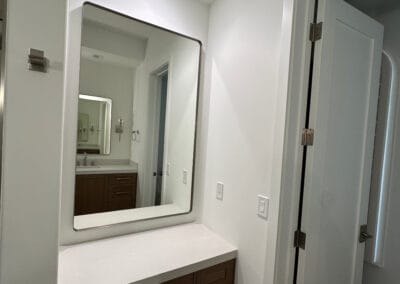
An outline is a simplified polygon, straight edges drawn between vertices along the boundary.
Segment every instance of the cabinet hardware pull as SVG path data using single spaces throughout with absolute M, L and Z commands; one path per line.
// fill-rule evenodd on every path
M 116 179 L 119 181 L 126 180 L 128 180 L 131 178 L 127 177 L 120 177 Z

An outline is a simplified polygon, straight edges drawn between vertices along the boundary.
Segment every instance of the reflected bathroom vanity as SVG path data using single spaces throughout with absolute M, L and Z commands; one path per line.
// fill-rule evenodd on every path
M 79 86 L 76 129 L 76 158 L 74 212 L 74 230 L 87 230 L 87 229 L 190 213 L 192 206 L 195 140 L 201 46 L 200 42 L 191 38 L 120 14 L 90 3 L 84 3 L 83 8 L 81 35 Z

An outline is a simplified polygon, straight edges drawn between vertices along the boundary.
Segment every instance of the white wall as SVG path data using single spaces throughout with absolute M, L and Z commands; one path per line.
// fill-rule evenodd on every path
M 73 227 L 73 210 L 75 163 L 76 123 L 77 94 L 79 90 L 78 81 L 82 6 L 83 0 L 69 0 L 67 20 L 67 58 L 64 124 L 62 178 L 62 201 L 60 231 L 60 244 L 66 244 L 124 234 L 167 225 L 194 221 L 199 203 L 195 202 L 193 213 L 180 216 L 156 219 L 149 221 L 117 225 L 105 228 L 74 232 Z M 204 43 L 207 37 L 208 23 L 208 6 L 196 0 L 169 0 L 165 1 L 153 0 L 134 0 L 130 1 L 120 0 L 98 0 L 93 2 L 122 13 L 199 39 Z M 201 169 L 204 155 L 204 147 L 198 147 L 196 165 Z M 200 135 L 198 142 L 201 146 L 203 137 Z M 194 188 L 200 188 L 197 184 Z M 198 197 L 195 191 L 195 198 Z
M 157 128 L 159 118 L 158 113 L 157 97 L 159 94 L 156 86 L 158 82 L 154 73 L 168 63 L 169 67 L 165 129 L 164 170 L 169 162 L 169 175 L 163 175 L 163 204 L 173 203 L 188 211 L 190 207 L 191 190 L 193 167 L 194 137 L 198 77 L 199 51 L 200 47 L 197 42 L 168 33 L 164 31 L 154 30 L 149 37 L 144 61 L 137 70 L 136 86 L 133 105 L 134 121 L 134 129 L 140 130 L 140 139 L 132 143 L 132 158 L 139 166 L 139 173 L 138 198 L 141 202 L 139 206 L 151 206 L 154 201 L 155 180 L 152 173 L 156 170 L 155 152 L 157 153 L 157 141 L 158 137 Z M 182 180 L 183 170 L 188 170 L 187 184 L 183 184 Z
M 398 220 L 398 216 L 400 216 L 400 208 L 398 204 L 400 203 L 400 193 L 398 189 L 400 188 L 400 175 L 396 172 L 400 167 L 400 100 L 397 99 L 396 119 L 394 125 L 394 153 L 392 157 L 392 170 L 389 185 L 389 203 L 387 215 L 386 236 L 384 243 L 383 260 L 383 268 L 379 268 L 366 263 L 364 267 L 363 284 L 387 284 L 398 283 L 400 278 L 400 248 L 399 244 L 400 234 L 400 226 Z M 400 64 L 400 34 L 399 30 L 400 22 L 400 8 L 385 14 L 378 17 L 378 20 L 385 25 L 384 49 L 396 59 L 397 70 L 399 70 Z
M 66 2 L 61 0 L 39 0 L 35 1 L 13 0 L 8 2 L 6 52 L 5 115 L 4 127 L 2 197 L 2 216 L 0 262 L 0 283 L 7 284 L 31 283 L 36 284 L 55 284 L 57 276 L 58 232 L 61 161 L 63 96 L 63 81 Z M 30 47 L 44 50 L 50 64 L 48 73 L 31 72 L 27 68 L 28 51 Z
M 101 63 L 92 60 L 82 59 L 80 69 L 79 93 L 86 95 L 98 96 L 112 99 L 111 120 L 111 151 L 110 155 L 102 156 L 94 156 L 95 158 L 108 159 L 119 159 L 130 160 L 132 117 L 132 112 L 134 81 L 133 82 L 134 69 L 115 65 Z M 115 133 L 115 127 L 118 123 L 118 118 L 122 118 L 124 122 L 124 132 L 121 136 L 121 140 L 119 140 L 119 134 Z
M 284 3 L 292 1 L 240 0 L 217 0 L 211 8 L 206 67 L 205 95 L 209 100 L 208 118 L 207 153 L 204 170 L 202 222 L 239 248 L 239 258 L 237 266 L 237 284 L 258 284 L 273 283 L 273 277 L 279 196 L 286 100 L 286 93 L 283 89 L 287 84 L 288 65 L 279 66 L 289 60 L 290 25 L 291 15 L 284 15 Z M 269 221 L 257 217 L 257 194 L 263 194 L 271 198 Z M 220 181 L 225 184 L 224 198 L 222 202 L 215 199 L 216 184 Z

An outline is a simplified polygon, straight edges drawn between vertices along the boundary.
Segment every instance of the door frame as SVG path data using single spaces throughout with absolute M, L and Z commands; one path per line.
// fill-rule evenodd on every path
M 5 97 L 5 86 L 6 72 L 5 63 L 7 51 L 6 49 L 7 35 L 7 12 L 8 0 L 3 0 L 2 3 L 4 5 L 0 5 L 0 10 L 2 10 L 2 22 L 0 26 L 1 33 L 0 42 L 1 47 L 0 52 L 0 243 L 2 238 L 2 231 L 3 209 L 3 181 L 3 136 L 4 128 L 3 130 L 4 119 Z
M 279 202 L 278 225 L 276 256 L 274 276 L 274 283 L 285 284 L 293 283 L 294 276 L 295 260 L 294 233 L 297 229 L 298 223 L 300 193 L 303 163 L 303 146 L 301 146 L 301 132 L 305 125 L 308 95 L 308 86 L 310 79 L 310 67 L 312 43 L 309 39 L 309 33 L 310 25 L 313 21 L 314 15 L 315 0 L 305 0 L 303 1 L 294 1 L 290 58 L 286 116 L 284 138 L 280 198 Z
M 325 6 L 325 1 L 317 0 L 305 0 L 300 3 L 294 0 L 293 13 L 293 23 L 292 28 L 287 101 L 283 151 L 281 183 L 281 187 L 279 203 L 277 245 L 275 254 L 274 283 L 284 284 L 289 283 L 294 283 L 295 269 L 296 249 L 294 245 L 294 233 L 298 228 L 301 199 L 302 177 L 304 148 L 301 144 L 301 133 L 305 125 L 307 110 L 308 98 L 310 91 L 308 86 L 312 81 L 312 64 L 312 43 L 309 38 L 310 24 L 317 20 L 318 22 L 318 14 L 321 10 L 321 6 Z

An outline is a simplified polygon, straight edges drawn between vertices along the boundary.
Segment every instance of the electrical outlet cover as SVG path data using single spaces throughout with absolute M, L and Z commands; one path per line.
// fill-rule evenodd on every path
M 183 184 L 185 184 L 186 185 L 188 181 L 188 171 L 187 170 L 183 170 Z
M 223 200 L 224 190 L 224 184 L 222 182 L 218 182 L 217 185 L 216 195 L 216 199 L 223 201 L 221 200 Z
M 261 195 L 258 195 L 257 213 L 259 217 L 260 217 L 267 220 L 268 219 L 269 203 L 269 198 L 265 196 Z

